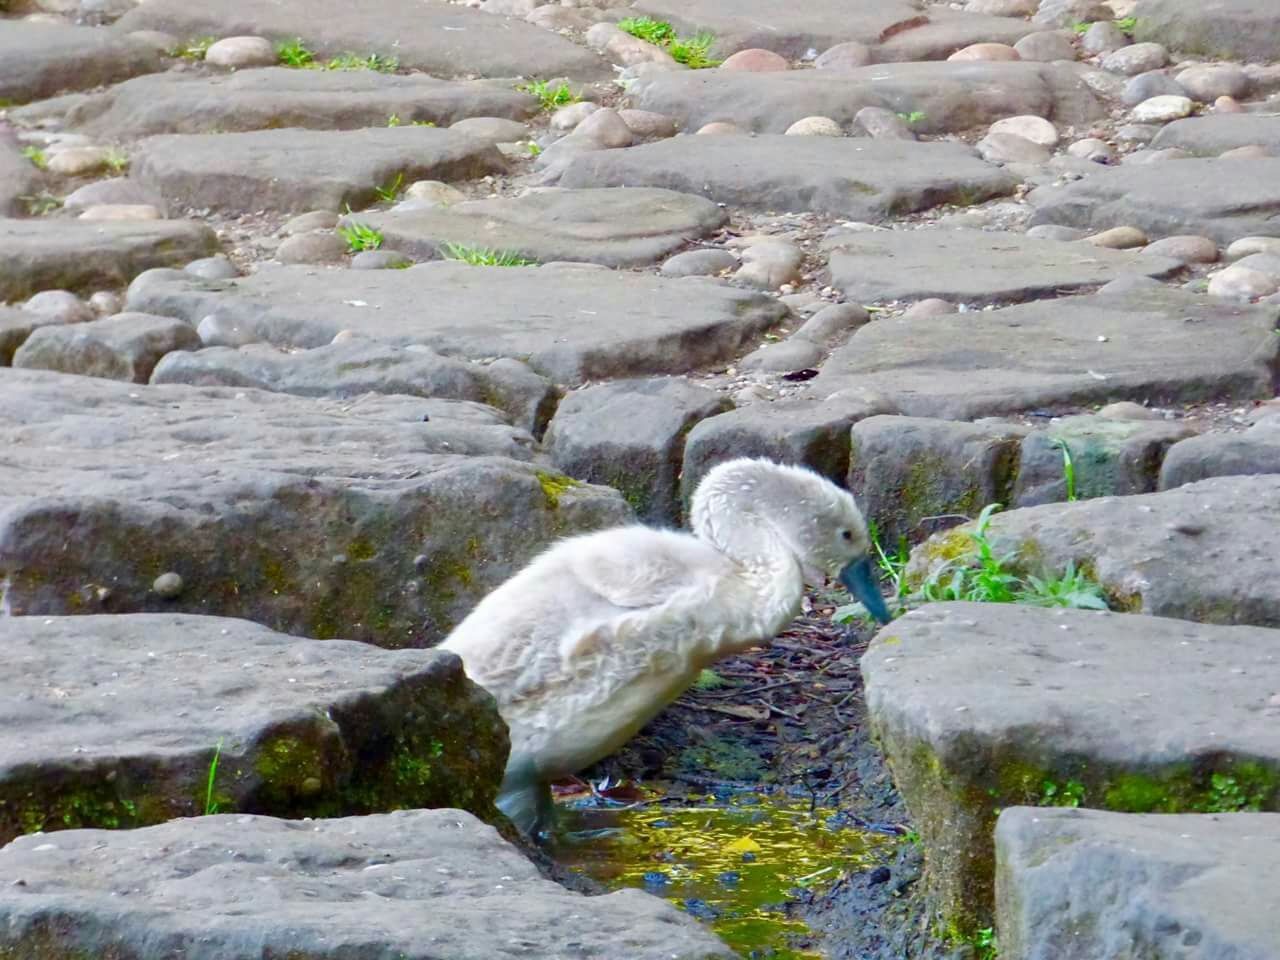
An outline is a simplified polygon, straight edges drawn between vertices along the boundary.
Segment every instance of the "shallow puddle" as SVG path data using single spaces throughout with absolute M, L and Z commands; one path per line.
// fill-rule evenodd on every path
M 562 827 L 577 834 L 559 845 L 557 860 L 611 888 L 638 887 L 670 900 L 709 925 L 733 948 L 751 960 L 806 960 L 822 957 L 818 952 L 797 947 L 794 942 L 810 935 L 804 923 L 787 915 L 786 906 L 799 890 L 820 887 L 836 880 L 845 869 L 860 869 L 882 861 L 895 842 L 892 838 L 844 825 L 834 809 L 811 809 L 810 801 L 751 793 L 738 793 L 665 803 L 647 802 L 624 808 L 593 798 L 571 801 L 562 807 Z

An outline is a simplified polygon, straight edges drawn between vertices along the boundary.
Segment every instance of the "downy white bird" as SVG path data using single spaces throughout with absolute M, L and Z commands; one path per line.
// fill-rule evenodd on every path
M 556 544 L 483 599 L 440 646 L 461 656 L 468 676 L 492 694 L 511 734 L 511 752 L 497 803 L 521 830 L 535 835 L 553 825 L 549 782 L 584 768 L 615 751 L 693 683 L 701 670 L 718 660 L 770 640 L 799 613 L 806 581 L 820 583 L 825 575 L 836 577 L 883 623 L 891 617 L 872 575 L 866 524 L 851 495 L 811 470 L 757 459 L 735 459 L 711 469 L 691 497 L 691 534 L 629 525 L 571 538 Z

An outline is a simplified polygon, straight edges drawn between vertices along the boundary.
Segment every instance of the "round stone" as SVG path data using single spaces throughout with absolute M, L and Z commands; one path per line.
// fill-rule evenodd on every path
M 511 143 L 527 140 L 530 135 L 530 129 L 526 124 L 510 119 L 498 117 L 470 117 L 458 121 L 449 126 L 449 130 L 462 133 L 473 138 L 492 144 Z
M 989 133 L 1010 134 L 1051 149 L 1059 143 L 1059 135 L 1054 124 L 1043 118 L 1032 115 L 1023 115 L 1003 119 L 995 122 L 989 128 Z
M 815 68 L 825 70 L 844 71 L 856 69 L 868 65 L 873 61 L 870 49 L 866 46 L 855 41 L 848 41 L 831 47 L 819 56 L 814 63 Z
M 1274 155 L 1272 149 L 1260 144 L 1253 144 L 1236 147 L 1225 151 L 1219 155 L 1218 160 L 1224 160 L 1257 159 L 1270 157 Z
M 686 251 L 675 255 L 664 262 L 660 269 L 661 274 L 669 277 L 712 276 L 734 268 L 738 265 L 738 260 L 731 252 L 719 249 L 701 249 Z
M 1179 72 L 1175 79 L 1192 98 L 1204 102 L 1210 102 L 1222 96 L 1237 98 L 1246 96 L 1250 91 L 1252 85 L 1248 76 L 1241 67 L 1233 64 L 1193 66 Z
M 820 309 L 801 326 L 793 336 L 820 343 L 866 324 L 871 316 L 861 305 L 854 303 L 829 304 Z
M 1131 107 L 1151 98 L 1162 95 L 1186 96 L 1186 92 L 1174 79 L 1162 71 L 1151 71 L 1131 78 L 1125 84 L 1120 96 L 1122 103 Z
M 677 126 L 674 119 L 664 114 L 651 111 L 635 109 L 623 109 L 618 111 L 618 115 L 638 139 L 655 139 L 673 137 L 677 131 Z
M 1127 36 L 1111 20 L 1105 20 L 1092 23 L 1081 37 L 1081 48 L 1088 54 L 1092 56 L 1106 54 L 1124 47 L 1129 43 Z
M 1118 401 L 1104 406 L 1098 410 L 1098 415 L 1106 419 L 1125 421 L 1159 419 L 1159 415 L 1146 407 L 1131 401 Z
M 97 291 L 88 298 L 88 305 L 97 317 L 111 316 L 124 310 L 125 303 L 123 297 L 113 291 Z
M 1162 95 L 1148 99 L 1137 105 L 1131 112 L 1131 119 L 1139 123 L 1163 123 L 1189 116 L 1193 109 L 1193 102 L 1186 96 Z
M 282 242 L 277 249 L 275 258 L 284 264 L 295 264 L 326 263 L 339 261 L 347 254 L 348 248 L 346 241 L 336 233 L 331 231 L 319 231 L 310 233 L 293 235 Z
M 240 326 L 238 322 L 223 315 L 215 313 L 203 317 L 197 325 L 196 331 L 205 346 L 216 346 L 237 347 L 261 341 L 261 337 L 247 327 Z
M 47 161 L 47 169 L 52 173 L 63 176 L 84 176 L 95 173 L 106 168 L 108 164 L 109 153 L 105 148 L 83 146 L 85 147 L 71 147 L 49 154 Z
M 1196 235 L 1179 235 L 1164 238 L 1149 244 L 1145 249 L 1145 253 L 1168 257 L 1186 263 L 1212 263 L 1217 261 L 1219 257 L 1218 247 L 1214 241 L 1207 237 Z
M 1095 138 L 1086 138 L 1070 144 L 1067 148 L 1067 152 L 1070 156 L 1099 163 L 1108 163 L 1115 159 L 1114 150 L 1105 141 Z
M 742 251 L 743 264 L 733 276 L 734 280 L 747 283 L 760 289 L 777 289 L 800 279 L 800 268 L 804 254 L 797 245 L 788 240 L 777 238 L 770 238 L 753 243 Z
M 158 576 L 153 582 L 152 589 L 160 597 L 168 599 L 178 596 L 184 588 L 184 583 L 180 575 L 175 572 L 169 571 Z
M 704 125 L 695 132 L 699 135 L 741 135 L 745 133 L 742 129 L 732 122 L 722 121 L 713 121 Z
M 1146 234 L 1141 230 L 1132 226 L 1118 226 L 1086 237 L 1085 240 L 1095 246 L 1113 249 L 1131 249 L 1145 246 L 1149 242 Z
M 588 101 L 581 101 L 558 109 L 552 115 L 548 125 L 553 131 L 566 133 L 574 129 L 589 115 L 600 109 L 598 104 Z
M 844 136 L 844 132 L 840 125 L 833 119 L 822 116 L 809 116 L 796 121 L 789 126 L 785 132 L 786 135 L 840 137 Z
M 39 315 L 51 323 L 60 324 L 79 323 L 91 321 L 95 318 L 92 309 L 74 294 L 65 290 L 46 290 L 35 294 L 21 305 L 21 309 L 27 312 Z
M 239 276 L 239 271 L 231 261 L 224 255 L 216 255 L 212 257 L 203 258 L 190 262 L 183 268 L 183 272 L 204 280 L 215 280 L 230 279 Z
M 1221 96 L 1216 98 L 1213 104 L 1213 111 L 1216 113 L 1239 113 L 1243 112 L 1243 108 L 1241 104 L 1233 98 L 1229 96 Z
M 1280 238 L 1268 237 L 1246 237 L 1237 240 L 1230 244 L 1226 251 L 1226 260 L 1235 261 L 1254 254 L 1262 253 L 1280 256 Z
M 1280 291 L 1280 283 L 1263 272 L 1238 264 L 1233 264 L 1210 277 L 1207 290 L 1210 295 L 1235 300 L 1251 300 L 1272 295 Z
M 1018 52 L 1010 45 L 998 43 L 976 43 L 965 47 L 951 54 L 947 59 L 951 61 L 1015 61 L 1020 59 Z
M 271 66 L 277 63 L 278 57 L 274 45 L 266 38 L 254 36 L 237 36 L 218 40 L 207 49 L 204 62 L 212 66 L 234 69 L 238 68 Z
M 1050 157 L 1050 151 L 1045 147 L 1020 136 L 1008 133 L 992 132 L 976 144 L 977 151 L 987 162 L 1000 163 L 1022 163 L 1037 164 L 1047 162 Z
M 466 200 L 466 195 L 456 188 L 442 181 L 430 180 L 422 180 L 413 182 L 405 191 L 404 196 L 406 200 L 418 201 L 435 206 L 448 206 Z
M 80 214 L 78 219 L 83 220 L 108 221 L 153 221 L 163 219 L 161 213 L 154 205 L 146 204 L 103 204 L 89 207 Z
M 1170 61 L 1167 49 L 1161 44 L 1148 42 L 1132 44 L 1109 53 L 1103 58 L 1101 65 L 1104 70 L 1128 76 L 1132 76 L 1163 67 Z
M 743 371 L 771 372 L 785 372 L 814 367 L 821 361 L 823 352 L 821 348 L 807 339 L 790 338 L 782 342 L 762 347 L 744 357 L 739 365 Z
M 604 149 L 624 148 L 633 144 L 635 136 L 623 119 L 612 108 L 602 108 L 589 114 L 573 131 L 573 136 L 587 138 Z
M 790 65 L 787 59 L 772 51 L 758 48 L 750 48 L 736 52 L 724 60 L 719 69 L 732 71 L 755 72 L 778 72 L 787 71 Z
M 1022 60 L 1043 62 L 1072 61 L 1076 60 L 1076 49 L 1068 33 L 1064 31 L 1042 31 L 1026 35 L 1012 46 Z
M 1028 17 L 1036 13 L 1039 5 L 1039 0 L 970 0 L 965 6 L 965 12 L 989 16 L 1008 17 Z
M 903 312 L 903 319 L 926 319 L 956 313 L 958 309 L 955 304 L 940 298 L 927 298 L 912 305 Z

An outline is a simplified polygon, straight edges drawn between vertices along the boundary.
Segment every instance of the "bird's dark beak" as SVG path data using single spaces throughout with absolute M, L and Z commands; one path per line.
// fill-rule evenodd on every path
M 856 599 L 861 602 L 870 614 L 883 625 L 891 622 L 892 618 L 874 577 L 869 556 L 849 564 L 840 571 L 838 578 Z

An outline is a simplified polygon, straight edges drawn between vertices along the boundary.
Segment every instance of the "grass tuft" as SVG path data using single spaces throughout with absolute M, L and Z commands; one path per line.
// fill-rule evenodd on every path
M 342 71 L 367 70 L 384 73 L 393 73 L 398 70 L 400 65 L 397 57 L 384 57 L 376 53 L 372 53 L 364 57 L 351 53 L 343 53 L 330 59 L 325 65 L 325 69 Z
M 649 43 L 659 46 L 664 46 L 676 38 L 676 32 L 670 23 L 645 16 L 639 17 L 629 17 L 619 21 L 617 25 L 620 30 Z
M 22 148 L 21 152 L 23 157 L 27 159 L 33 165 L 42 170 L 47 168 L 47 157 L 44 151 L 38 147 L 34 146 L 27 146 Z
M 208 769 L 205 800 L 204 815 L 212 815 L 218 813 L 219 805 L 214 796 L 214 790 L 222 743 L 220 739 L 215 747 L 214 753 Z
M 126 170 L 130 162 L 129 157 L 124 153 L 118 149 L 112 148 L 107 151 L 104 158 L 105 165 L 114 173 L 119 174 Z
M 474 266 L 487 266 L 508 267 L 536 265 L 536 261 L 524 258 L 511 251 L 501 251 L 469 245 L 453 243 L 445 243 L 440 247 L 445 259 L 462 261 Z
M 388 203 L 394 203 L 398 198 L 404 187 L 403 186 L 404 177 L 402 172 L 398 172 L 394 180 L 386 186 L 381 186 L 375 187 L 375 191 L 381 200 Z
M 204 61 L 208 50 L 216 41 L 214 37 L 205 36 L 192 40 L 170 51 L 172 56 L 193 61 Z
M 567 83 L 561 83 L 554 87 L 550 86 L 547 81 L 533 81 L 516 87 L 518 91 L 528 93 L 538 99 L 542 110 L 551 111 L 579 101 L 580 97 L 576 96 Z
M 619 29 L 637 38 L 666 50 L 676 61 L 694 69 L 700 69 L 718 66 L 721 62 L 710 58 L 708 54 L 715 41 L 714 35 L 708 32 L 701 32 L 690 38 L 679 37 L 672 25 L 668 22 L 644 16 L 625 18 L 617 24 Z
M 46 191 L 42 191 L 38 194 L 32 195 L 23 195 L 18 198 L 26 205 L 29 214 L 33 216 L 44 216 L 59 210 L 63 205 L 63 200 Z
M 375 228 L 355 221 L 345 224 L 341 224 L 336 228 L 338 233 L 347 243 L 349 252 L 354 253 L 381 248 L 384 240 L 383 234 Z
M 306 68 L 315 63 L 315 55 L 304 43 L 301 38 L 296 38 L 292 41 L 284 42 L 277 45 L 277 55 L 280 63 L 286 66 L 296 68 Z

